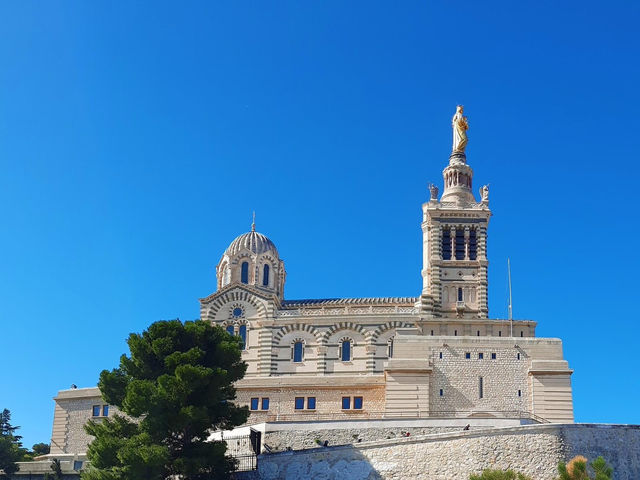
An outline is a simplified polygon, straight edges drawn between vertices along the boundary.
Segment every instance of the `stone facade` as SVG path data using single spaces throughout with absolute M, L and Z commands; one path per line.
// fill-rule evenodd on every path
M 53 428 L 51 444 L 51 456 L 68 455 L 78 455 L 83 456 L 92 438 L 84 430 L 84 426 L 89 420 L 100 421 L 106 417 L 110 417 L 119 412 L 115 406 L 108 406 L 105 412 L 106 403 L 102 399 L 99 389 L 94 387 L 64 390 L 60 391 L 54 399 L 55 403 Z M 98 407 L 100 415 L 94 416 L 94 407 Z
M 537 425 L 469 431 L 387 440 L 333 447 L 260 455 L 258 463 L 258 471 L 236 474 L 236 480 L 402 480 L 406 479 L 427 480 L 467 479 L 471 473 L 480 473 L 484 468 L 511 469 L 525 473 L 535 480 L 554 480 L 557 476 L 557 464 L 580 454 L 591 460 L 601 455 L 613 466 L 615 480 L 637 480 L 640 476 L 640 426 L 582 424 L 578 425 Z
M 244 339 L 242 356 L 248 366 L 245 377 L 236 384 L 238 403 L 252 408 L 248 424 L 278 421 L 313 421 L 337 419 L 426 418 L 479 418 L 498 419 L 527 417 L 543 422 L 573 422 L 571 370 L 563 357 L 561 340 L 536 337 L 536 321 L 490 319 L 488 305 L 488 226 L 491 215 L 488 187 L 482 187 L 479 201 L 472 194 L 473 172 L 463 152 L 454 152 L 443 172 L 444 190 L 439 200 L 437 187 L 431 186 L 428 201 L 422 205 L 423 258 L 422 285 L 416 284 L 416 296 L 400 297 L 289 300 L 285 298 L 286 267 L 274 243 L 252 225 L 250 231 L 235 238 L 221 257 L 216 269 L 216 291 L 200 301 L 200 318 Z M 89 439 L 81 427 L 90 418 L 93 403 L 100 403 L 97 388 L 62 391 L 57 397 L 51 450 L 60 453 L 84 452 Z

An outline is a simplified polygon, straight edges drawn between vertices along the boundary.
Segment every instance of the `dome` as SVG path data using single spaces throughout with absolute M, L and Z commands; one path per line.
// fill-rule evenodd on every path
M 226 250 L 224 255 L 233 256 L 238 253 L 243 249 L 247 249 L 255 254 L 260 254 L 271 251 L 278 257 L 278 252 L 273 242 L 263 234 L 256 232 L 252 227 L 252 231 L 241 235 L 234 239 Z

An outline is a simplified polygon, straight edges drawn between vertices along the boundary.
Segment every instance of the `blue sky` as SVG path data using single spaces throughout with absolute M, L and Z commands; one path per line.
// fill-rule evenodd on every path
M 451 146 L 450 119 L 457 103 L 463 103 L 470 122 L 468 160 L 475 172 L 475 186 L 490 183 L 493 217 L 489 228 L 490 316 L 506 317 L 506 262 L 512 258 L 514 317 L 537 320 L 539 336 L 561 337 L 572 369 L 576 420 L 584 422 L 640 423 L 637 296 L 638 248 L 638 109 L 640 8 L 637 2 L 473 2 L 378 2 L 370 1 L 248 2 L 5 2 L 0 5 L 0 208 L 2 219 L 0 284 L 2 359 L 0 406 L 10 409 L 27 445 L 50 439 L 54 396 L 60 388 L 95 385 L 100 370 L 116 366 L 127 335 L 159 319 L 198 317 L 198 299 L 215 291 L 215 265 L 232 238 L 248 230 L 255 209 L 258 229 L 276 242 L 287 269 L 286 298 L 419 295 L 421 287 L 421 204 L 428 199 L 428 182 L 440 184 Z

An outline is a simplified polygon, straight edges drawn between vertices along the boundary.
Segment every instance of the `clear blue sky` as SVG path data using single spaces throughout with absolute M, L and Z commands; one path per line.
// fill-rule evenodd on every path
M 249 229 L 252 210 L 257 211 L 257 229 L 276 242 L 287 269 L 286 298 L 419 295 L 421 287 L 421 208 L 430 181 L 440 184 L 451 146 L 450 119 L 458 102 L 464 104 L 470 122 L 468 160 L 475 171 L 475 186 L 490 182 L 493 217 L 489 230 L 491 317 L 506 317 L 506 262 L 509 255 L 513 266 L 514 316 L 538 321 L 538 335 L 563 338 L 566 356 L 572 368 L 576 420 L 583 422 L 640 423 L 638 334 L 638 168 L 639 5 L 636 1 L 444 2 L 379 2 L 367 1 L 190 2 L 3 2 L 0 6 L 0 206 L 2 222 L 0 284 L 2 363 L 0 407 L 10 408 L 27 445 L 50 439 L 54 396 L 60 388 L 95 385 L 100 370 L 116 366 L 128 334 L 160 319 L 198 317 L 198 299 L 215 291 L 215 264 L 233 238 Z

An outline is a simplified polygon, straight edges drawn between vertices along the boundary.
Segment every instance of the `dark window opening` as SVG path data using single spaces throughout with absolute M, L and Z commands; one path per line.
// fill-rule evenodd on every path
M 458 227 L 455 234 L 455 256 L 456 260 L 465 260 L 465 245 L 464 230 Z
M 342 397 L 342 409 L 345 410 L 350 409 L 351 402 L 351 398 L 349 397 Z
M 463 300 L 463 291 L 461 287 L 459 287 L 457 291 L 457 297 L 459 302 L 462 302 Z
M 344 340 L 346 341 L 341 342 L 341 359 L 343 362 L 347 362 L 351 360 L 351 342 L 348 340 Z
M 311 410 L 315 410 L 316 408 L 316 397 L 308 397 L 307 400 L 307 409 Z
M 293 348 L 293 361 L 297 363 L 302 362 L 303 356 L 303 343 L 301 342 L 295 342 Z
M 442 234 L 442 256 L 443 260 L 450 260 L 452 256 L 451 253 L 451 240 L 450 229 L 444 228 Z
M 520 357 L 520 353 L 517 353 L 517 359 L 520 360 L 521 356 Z
M 243 262 L 241 265 L 241 282 L 245 284 L 249 284 L 248 275 L 249 271 L 248 270 L 249 266 L 248 262 Z
M 439 358 L 442 359 L 443 357 L 443 353 L 441 352 L 439 352 Z
M 491 353 L 491 359 L 494 360 L 498 357 L 497 356 L 496 353 Z
M 521 397 L 521 390 L 518 390 L 518 397 Z
M 102 416 L 107 417 L 109 412 L 109 405 L 104 405 L 102 409 Z
M 93 417 L 97 417 L 100 416 L 100 412 L 101 408 L 99 405 L 94 405 L 92 411 L 92 415 Z
M 262 398 L 261 401 L 261 409 L 264 410 L 269 410 L 269 398 Z
M 270 268 L 268 264 L 267 266 L 265 263 L 263 270 L 263 286 L 268 286 L 269 284 L 269 272 Z
M 247 329 L 246 325 L 240 325 L 239 330 L 239 336 L 241 337 L 242 341 L 242 349 L 244 350 L 246 347 L 246 339 Z
M 455 330 L 454 331 L 454 336 L 457 336 L 457 332 L 459 331 Z
M 465 352 L 465 359 L 470 359 L 471 357 L 471 353 L 469 352 Z
M 479 377 L 479 398 L 483 399 L 483 377 Z
M 482 359 L 484 358 L 484 354 L 481 352 L 479 353 L 478 354 L 478 359 Z
M 477 331 L 477 336 L 480 336 L 480 330 Z
M 470 260 L 476 260 L 477 258 L 477 237 L 475 228 L 470 230 L 469 243 L 469 256 Z
M 439 392 L 439 396 L 443 396 L 443 389 L 440 389 Z
M 295 397 L 295 410 L 300 410 L 304 409 L 304 397 Z
M 502 332 L 500 330 L 498 333 L 499 338 L 500 337 L 502 336 Z
M 258 410 L 259 400 L 259 398 L 251 398 L 250 405 L 250 410 Z
M 356 409 L 362 409 L 363 407 L 363 397 L 354 397 L 353 400 L 353 408 Z
M 521 337 L 525 336 L 523 335 L 523 331 L 521 331 L 520 334 Z
M 232 325 L 228 325 L 226 328 L 227 333 L 231 334 L 229 335 L 234 335 L 234 326 Z

